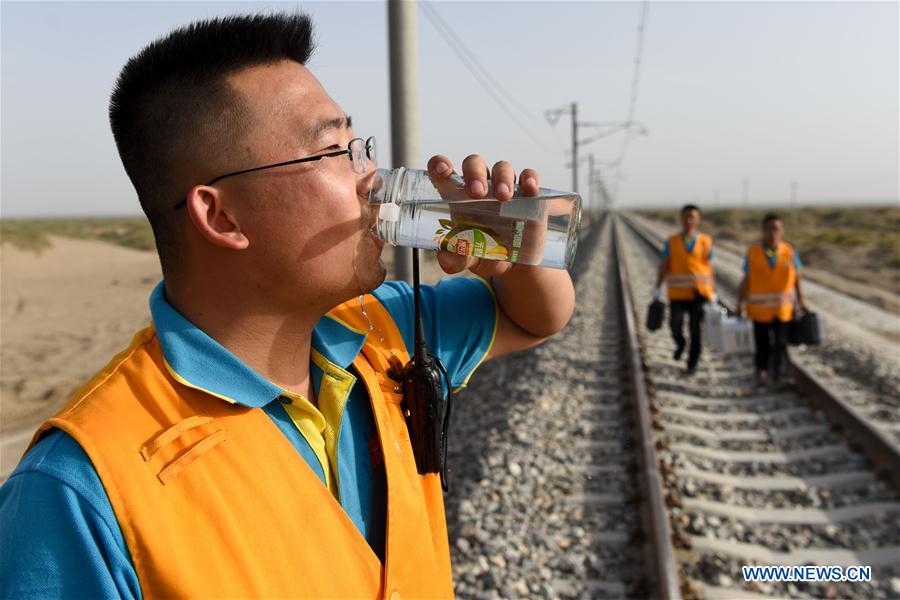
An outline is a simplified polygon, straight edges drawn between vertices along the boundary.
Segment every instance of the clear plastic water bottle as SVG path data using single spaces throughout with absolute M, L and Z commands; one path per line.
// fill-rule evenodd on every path
M 370 208 L 378 211 L 375 227 L 375 234 L 387 243 L 397 246 L 442 250 L 466 256 L 546 267 L 567 268 L 572 265 L 577 245 L 581 210 L 581 198 L 577 194 L 540 188 L 538 196 L 523 197 L 517 184 L 511 200 L 502 202 L 493 198 L 493 188 L 491 182 L 486 199 L 474 200 L 468 197 L 463 178 L 458 175 L 433 181 L 428 171 L 400 168 L 394 169 L 378 169 L 369 196 Z

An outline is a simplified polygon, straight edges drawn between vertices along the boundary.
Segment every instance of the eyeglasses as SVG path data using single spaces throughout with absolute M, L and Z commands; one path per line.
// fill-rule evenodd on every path
M 373 136 L 367 139 L 355 138 L 350 141 L 346 150 L 334 151 L 303 158 L 240 170 L 219 176 L 210 181 L 205 185 L 211 185 L 226 178 L 253 172 L 307 162 L 317 161 L 326 158 L 348 155 L 353 171 L 358 174 L 366 173 L 367 160 L 377 166 L 376 155 L 376 141 Z M 187 198 L 184 198 L 174 205 L 173 209 L 178 210 L 186 205 Z

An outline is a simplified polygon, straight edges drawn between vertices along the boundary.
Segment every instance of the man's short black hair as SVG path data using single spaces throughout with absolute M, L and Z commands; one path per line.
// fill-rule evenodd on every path
M 685 204 L 681 209 L 680 214 L 683 214 L 688 211 L 696 211 L 699 213 L 697 214 L 702 214 L 699 207 L 697 205 L 691 204 Z
M 310 17 L 300 13 L 237 15 L 198 21 L 177 29 L 148 45 L 123 67 L 111 96 L 109 114 L 112 131 L 124 167 L 135 188 L 143 210 L 151 224 L 164 273 L 174 268 L 180 249 L 180 234 L 173 206 L 187 190 L 178 188 L 178 170 L 195 161 L 227 154 L 252 124 L 250 113 L 226 80 L 228 76 L 244 68 L 287 60 L 305 64 L 315 48 Z
M 770 212 L 765 215 L 762 221 L 762 227 L 765 228 L 769 222 L 774 221 L 782 221 L 783 223 L 783 219 L 778 213 Z

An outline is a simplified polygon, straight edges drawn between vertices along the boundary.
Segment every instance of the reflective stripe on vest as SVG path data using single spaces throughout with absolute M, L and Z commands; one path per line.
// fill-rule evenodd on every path
M 294 447 L 262 410 L 232 404 L 178 382 L 168 370 L 153 326 L 138 333 L 130 345 L 75 394 L 65 407 L 38 430 L 31 444 L 53 426 L 70 434 L 88 454 L 103 484 L 128 547 L 144 597 L 219 598 L 327 597 L 331 598 L 452 597 L 453 591 L 441 485 L 436 475 L 418 475 L 395 383 L 385 375 L 388 366 L 409 360 L 401 334 L 383 306 L 371 295 L 365 296 L 366 311 L 377 335 L 371 335 L 353 363 L 369 394 L 383 452 L 387 479 L 386 559 L 383 566 L 358 529 Z M 370 329 L 356 299 L 334 309 L 330 316 L 366 333 Z
M 692 300 L 697 292 L 708 299 L 712 297 L 714 286 L 712 270 L 708 258 L 712 242 L 709 236 L 698 233 L 691 252 L 689 253 L 680 234 L 675 234 L 668 239 L 669 251 L 669 273 L 666 279 L 668 296 L 672 300 Z
M 792 320 L 795 297 L 796 273 L 793 250 L 790 244 L 782 242 L 778 248 L 774 267 L 770 265 L 762 244 L 755 244 L 748 249 L 747 256 L 748 267 L 747 272 L 748 287 L 747 292 L 747 314 L 753 320 L 759 322 L 771 322 L 776 319 L 785 322 Z
M 711 285 L 712 281 L 712 276 L 705 274 L 689 274 L 685 275 L 668 275 L 666 280 L 668 287 L 687 288 L 692 289 L 702 285 L 705 286 Z
M 753 294 L 748 296 L 747 305 L 751 304 L 761 306 L 772 306 L 779 307 L 785 304 L 793 304 L 795 297 L 794 293 L 777 294 Z

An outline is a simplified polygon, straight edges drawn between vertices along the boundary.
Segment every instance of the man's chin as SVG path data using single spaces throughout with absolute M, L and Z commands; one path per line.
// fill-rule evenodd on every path
M 380 255 L 377 260 L 377 268 L 376 272 L 379 274 L 375 278 L 375 282 L 373 288 L 366 293 L 373 291 L 383 284 L 387 277 L 387 270 L 383 260 Z
M 377 256 L 371 268 L 367 269 L 363 272 L 357 272 L 357 294 L 367 294 L 372 292 L 384 283 L 386 279 L 387 273 L 386 267 L 381 257 Z

